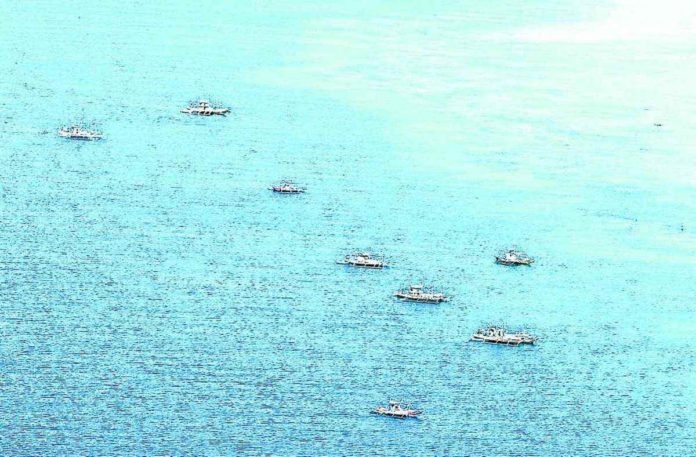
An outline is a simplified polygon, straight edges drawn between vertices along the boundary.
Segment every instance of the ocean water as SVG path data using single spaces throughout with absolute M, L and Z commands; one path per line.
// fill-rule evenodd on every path
M 696 453 L 696 152 L 696 65 L 693 34 L 679 33 L 680 16 L 668 33 L 644 26 L 619 3 L 525 0 L 454 2 L 236 2 L 38 1 L 0 4 L 0 354 L 0 455 L 692 455 Z M 527 330 L 542 338 L 536 347 L 496 347 L 469 343 L 471 332 L 490 322 Z M 398 287 L 417 282 L 439 285 L 454 298 L 437 306 L 396 302 L 391 295 Z M 366 249 L 385 253 L 393 267 L 383 271 L 353 270 L 333 263 L 347 252 Z M 57 138 L 57 127 L 82 119 L 94 121 L 107 137 L 103 142 L 77 143 Z M 371 416 L 369 410 L 392 399 L 406 400 L 425 411 L 421 420 L 401 421 Z M 232 107 L 226 118 L 191 118 L 177 112 L 191 99 L 208 96 Z M 515 244 L 538 260 L 531 269 L 495 266 L 493 254 Z M 274 196 L 267 185 L 287 177 L 309 187 L 305 195 Z

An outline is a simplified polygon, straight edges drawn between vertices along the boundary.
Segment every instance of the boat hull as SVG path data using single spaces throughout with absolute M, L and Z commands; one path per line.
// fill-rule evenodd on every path
M 423 412 L 419 411 L 409 411 L 397 412 L 389 411 L 375 410 L 370 413 L 377 415 L 399 419 L 417 418 Z
M 229 110 L 223 111 L 192 111 L 182 110 L 181 112 L 185 114 L 193 115 L 198 116 L 207 116 L 205 117 L 217 115 L 224 116 L 229 112 Z
M 285 190 L 273 188 L 271 189 L 274 193 L 289 194 L 299 194 L 304 193 L 304 190 Z
M 534 262 L 531 260 L 524 261 L 522 260 L 515 261 L 507 260 L 502 258 L 496 257 L 495 259 L 495 263 L 507 266 L 518 266 L 523 265 L 530 266 Z
M 97 141 L 103 139 L 100 137 L 85 137 L 67 136 L 61 135 L 62 138 L 70 140 L 81 141 Z
M 382 269 L 386 267 L 385 265 L 374 265 L 357 263 L 351 262 L 342 261 L 338 261 L 335 263 L 342 265 L 347 265 L 358 268 L 371 269 Z
M 528 345 L 533 345 L 535 341 L 531 339 L 511 338 L 504 338 L 486 337 L 474 335 L 471 339 L 471 341 L 481 342 L 491 344 L 496 344 L 509 346 Z
M 439 298 L 435 299 L 429 298 L 422 298 L 414 297 L 403 294 L 396 293 L 395 297 L 401 300 L 406 301 L 423 303 L 436 304 L 441 303 L 448 300 L 445 298 Z

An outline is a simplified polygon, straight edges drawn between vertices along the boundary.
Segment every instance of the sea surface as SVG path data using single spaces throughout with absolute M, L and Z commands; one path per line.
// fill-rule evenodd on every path
M 0 6 L 0 455 L 696 455 L 696 40 L 675 22 L 669 31 L 643 27 L 624 3 L 538 0 L 466 1 L 162 1 L 5 1 Z M 475 329 L 492 322 L 540 336 L 535 347 L 498 347 L 468 342 Z M 454 297 L 436 306 L 396 302 L 392 292 L 411 283 L 435 284 Z M 355 270 L 334 263 L 355 249 L 384 253 L 392 267 L 382 271 Z M 93 122 L 107 137 L 101 142 L 70 142 L 56 136 L 59 126 L 83 120 Z M 399 421 L 368 414 L 391 399 L 407 401 L 426 411 L 420 420 Z M 178 113 L 191 99 L 209 97 L 233 108 L 228 117 L 196 118 Z M 530 269 L 494 265 L 495 253 L 516 245 L 538 260 Z M 305 195 L 274 195 L 267 186 L 288 177 L 309 189 Z

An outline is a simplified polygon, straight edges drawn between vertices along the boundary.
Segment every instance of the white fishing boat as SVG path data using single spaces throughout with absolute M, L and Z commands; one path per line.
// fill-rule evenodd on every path
M 305 188 L 296 186 L 292 181 L 284 180 L 286 181 L 282 181 L 277 185 L 271 186 L 269 189 L 277 193 L 290 194 L 294 194 L 303 193 L 307 190 Z
M 525 265 L 530 266 L 534 261 L 534 260 L 521 251 L 511 249 L 504 252 L 495 257 L 496 263 L 509 266 Z
M 205 100 L 201 100 L 196 103 L 192 101 L 187 108 L 181 110 L 182 113 L 193 115 L 203 116 L 224 115 L 230 112 L 229 108 L 211 105 L 209 101 Z
M 86 129 L 85 127 L 78 125 L 74 125 L 69 127 L 62 127 L 58 132 L 59 136 L 63 138 L 75 140 L 89 141 L 93 141 L 102 139 L 103 137 L 101 133 L 96 131 Z
M 393 295 L 398 298 L 406 301 L 410 301 L 426 303 L 439 303 L 449 300 L 443 293 L 435 291 L 433 288 L 425 288 L 421 285 L 412 285 L 408 288 L 399 290 Z
M 421 410 L 414 409 L 409 406 L 402 406 L 400 402 L 394 401 L 390 401 L 387 407 L 382 406 L 378 407 L 370 412 L 373 414 L 397 418 L 401 419 L 412 418 L 416 418 L 423 413 Z
M 479 329 L 472 335 L 471 340 L 480 342 L 516 346 L 522 344 L 533 344 L 536 342 L 537 338 L 523 332 L 517 333 L 508 333 L 503 327 L 490 326 L 492 327 L 483 328 Z
M 348 265 L 361 268 L 380 269 L 384 268 L 386 265 L 383 256 L 379 257 L 374 257 L 368 253 L 353 253 L 355 254 L 346 255 L 344 259 L 336 262 L 337 264 Z

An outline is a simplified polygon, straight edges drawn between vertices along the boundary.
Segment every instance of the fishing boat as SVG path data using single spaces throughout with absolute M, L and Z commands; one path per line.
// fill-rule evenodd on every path
M 303 193 L 307 190 L 305 188 L 296 186 L 292 181 L 284 180 L 286 181 L 281 181 L 278 185 L 272 186 L 269 189 L 277 193 L 290 194 L 294 194 Z
M 63 138 L 75 140 L 89 141 L 93 141 L 102 139 L 103 137 L 101 133 L 96 131 L 90 130 L 82 126 L 78 125 L 74 125 L 69 127 L 62 127 L 58 132 L 59 136 Z
M 534 260 L 521 251 L 512 249 L 503 252 L 497 256 L 495 258 L 496 263 L 503 265 L 512 266 L 524 265 L 531 266 Z
M 386 266 L 383 256 L 379 257 L 374 257 L 368 253 L 356 253 L 352 254 L 346 255 L 344 259 L 336 262 L 337 264 L 348 265 L 361 268 L 380 269 L 384 268 Z
M 202 116 L 224 115 L 231 111 L 229 108 L 211 105 L 209 101 L 205 100 L 201 100 L 197 102 L 191 102 L 187 108 L 181 110 L 181 113 Z
M 425 288 L 421 285 L 412 285 L 407 289 L 402 289 L 395 292 L 394 296 L 402 300 L 426 303 L 439 303 L 449 300 L 443 293 L 435 291 L 433 288 Z
M 495 344 L 500 344 L 513 346 L 517 346 L 521 344 L 533 344 L 536 342 L 537 338 L 523 332 L 517 333 L 508 333 L 503 327 L 490 326 L 492 327 L 483 328 L 479 329 L 472 335 L 471 340 L 474 341 Z
M 400 402 L 394 401 L 390 401 L 387 407 L 382 406 L 378 407 L 370 412 L 373 414 L 397 418 L 401 419 L 412 418 L 416 418 L 423 413 L 421 410 L 413 409 L 408 406 L 401 407 Z

